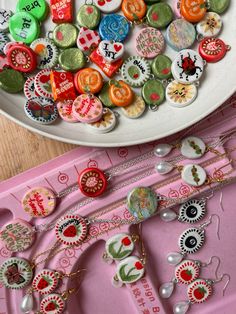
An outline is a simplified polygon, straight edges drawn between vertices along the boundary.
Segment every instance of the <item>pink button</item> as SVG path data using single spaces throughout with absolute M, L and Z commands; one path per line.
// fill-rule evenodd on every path
M 50 190 L 46 188 L 42 187 L 36 187 L 31 189 L 23 196 L 22 203 L 23 208 L 30 216 L 35 217 L 45 217 L 49 215 L 55 210 L 56 204 L 56 199 L 54 193 Z
M 100 120 L 103 114 L 103 107 L 101 101 L 96 97 L 92 95 L 82 94 L 76 98 L 73 104 L 72 110 L 73 114 L 80 122 L 87 123 L 92 123 Z
M 69 100 L 67 101 L 61 101 L 57 103 L 57 106 L 58 112 L 60 116 L 64 121 L 73 123 L 74 122 L 79 122 L 74 116 L 72 110 L 73 100 Z

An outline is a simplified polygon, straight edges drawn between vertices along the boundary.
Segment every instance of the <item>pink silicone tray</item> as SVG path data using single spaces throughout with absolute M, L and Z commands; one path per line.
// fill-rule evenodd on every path
M 148 255 L 146 274 L 144 278 L 135 284 L 116 289 L 111 286 L 111 279 L 115 271 L 115 265 L 107 265 L 101 260 L 104 249 L 104 241 L 113 234 L 124 231 L 128 231 L 128 226 L 124 226 L 117 229 L 110 223 L 92 224 L 89 230 L 89 235 L 96 236 L 79 247 L 67 250 L 59 254 L 49 262 L 41 266 L 38 270 L 44 267 L 61 270 L 65 272 L 75 271 L 79 266 L 87 270 L 81 283 L 80 292 L 69 299 L 65 313 L 98 314 L 172 313 L 171 309 L 175 301 L 186 299 L 186 287 L 178 286 L 171 300 L 160 300 L 157 292 L 161 283 L 169 281 L 173 278 L 174 268 L 168 265 L 165 258 L 168 252 L 178 250 L 177 241 L 178 235 L 189 226 L 175 221 L 167 225 L 157 216 L 143 223 L 143 236 Z M 158 176 L 153 169 L 142 169 L 142 165 L 153 164 L 158 160 L 152 153 L 155 143 L 150 143 L 145 145 L 128 148 L 108 149 L 104 150 L 100 149 L 79 148 L 67 154 L 13 178 L 0 184 L 0 227 L 14 217 L 22 218 L 34 224 L 46 223 L 54 220 L 69 209 L 73 208 L 84 197 L 77 191 L 66 197 L 61 201 L 55 213 L 46 219 L 30 219 L 21 208 L 20 200 L 27 189 L 34 186 L 47 186 L 58 192 L 75 183 L 79 172 L 87 166 L 99 167 L 104 170 L 111 170 L 122 173 L 122 169 L 138 170 L 125 175 L 114 177 L 109 186 L 113 193 L 108 193 L 102 198 L 94 201 L 77 210 L 81 216 L 87 216 L 95 213 L 104 218 L 129 218 L 124 200 L 129 190 L 133 187 L 142 185 L 147 186 L 152 185 L 160 194 L 175 197 L 184 197 L 193 189 L 183 183 L 176 172 L 165 178 Z M 223 203 L 225 212 L 221 211 L 219 203 L 220 194 L 216 193 L 214 198 L 209 201 L 207 208 L 209 214 L 216 213 L 221 217 L 220 232 L 220 242 L 216 236 L 216 223 L 211 224 L 206 231 L 206 243 L 199 253 L 188 257 L 206 261 L 213 255 L 219 256 L 222 262 L 220 270 L 229 273 L 231 277 L 231 281 L 224 298 L 221 297 L 224 283 L 220 283 L 215 286 L 214 294 L 206 304 L 192 306 L 190 313 L 201 314 L 211 313 L 220 314 L 235 314 L 236 302 L 235 290 L 236 278 L 235 266 L 236 262 L 235 242 L 236 234 L 236 217 L 234 213 L 235 195 L 234 191 L 236 184 L 223 188 Z M 236 126 L 235 109 L 235 95 L 228 102 L 227 108 L 222 110 L 216 115 L 197 127 L 193 134 L 206 135 L 213 135 L 231 129 Z M 19 307 L 25 291 L 10 291 L 0 285 L 0 314 L 21 314 Z M 38 235 L 35 243 L 30 250 L 23 253 L 13 255 L 30 259 L 36 254 L 47 249 L 55 241 L 54 230 Z M 213 163 L 213 155 L 209 153 L 200 163 L 204 162 L 209 175 L 222 175 L 233 168 L 228 167 L 220 172 L 216 169 L 229 162 L 227 158 Z M 0 246 L 0 262 L 11 256 L 9 251 Z M 58 291 L 63 291 L 67 288 L 75 285 L 76 281 L 64 281 L 64 285 L 60 287 Z M 215 267 L 211 266 L 201 274 L 205 277 L 212 277 Z M 232 140 L 228 146 L 236 147 L 236 141 Z M 102 215 L 104 208 L 107 213 Z M 196 195 L 201 191 L 195 190 Z M 231 175 L 236 175 L 234 170 Z

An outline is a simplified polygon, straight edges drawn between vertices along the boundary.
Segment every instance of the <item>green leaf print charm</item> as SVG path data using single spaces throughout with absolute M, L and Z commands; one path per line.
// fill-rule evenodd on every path
M 138 257 L 134 256 L 130 256 L 121 261 L 117 266 L 117 277 L 121 283 L 132 283 L 137 281 L 141 278 L 143 277 L 145 269 L 143 264 Z
M 125 258 L 131 254 L 134 249 L 134 243 L 130 235 L 125 233 L 121 233 L 115 235 L 108 240 L 107 239 L 106 246 L 106 252 L 107 256 L 113 260 L 121 260 Z

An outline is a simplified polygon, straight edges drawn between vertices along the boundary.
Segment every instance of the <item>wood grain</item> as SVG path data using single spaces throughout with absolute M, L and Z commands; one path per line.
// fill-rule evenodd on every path
M 20 173 L 58 156 L 76 147 L 76 146 L 59 142 L 52 140 L 46 138 L 35 134 L 29 131 L 24 128 L 17 125 L 1 115 L 0 116 L 0 137 L 1 135 L 0 144 L 0 181 L 7 179 Z

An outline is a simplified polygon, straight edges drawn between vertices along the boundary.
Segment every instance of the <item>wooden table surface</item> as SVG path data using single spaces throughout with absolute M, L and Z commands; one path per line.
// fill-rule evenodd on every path
M 16 175 L 24 171 L 56 157 L 76 147 L 76 146 L 59 142 L 37 135 L 14 123 L 1 115 L 0 116 L 0 134 L 1 138 L 0 143 L 0 181 L 1 181 Z

